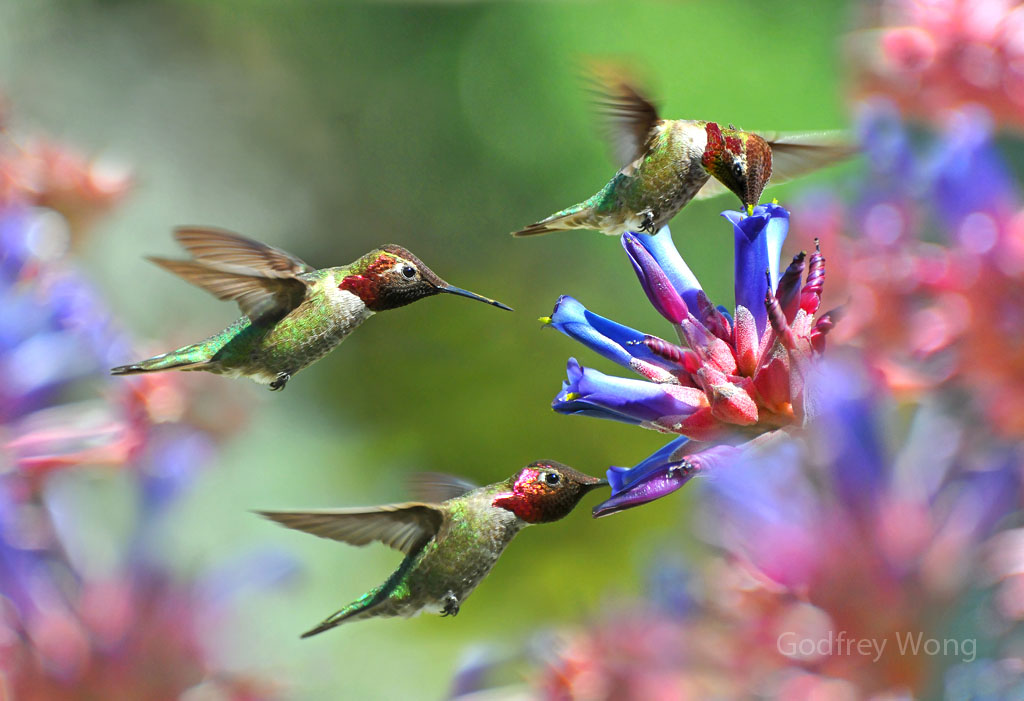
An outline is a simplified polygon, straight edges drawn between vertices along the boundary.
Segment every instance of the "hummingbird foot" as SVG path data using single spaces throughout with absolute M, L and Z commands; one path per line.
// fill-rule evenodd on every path
M 444 603 L 441 614 L 443 617 L 450 616 L 456 616 L 460 609 L 459 600 L 453 592 L 449 590 L 443 599 Z
M 283 390 L 290 379 L 292 375 L 282 372 L 277 375 L 276 379 L 269 384 L 270 391 L 276 391 Z
M 687 459 L 683 459 L 679 464 L 670 467 L 667 472 L 667 477 L 672 478 L 678 475 L 686 475 L 695 472 L 699 469 L 697 465 Z
M 649 207 L 641 212 L 639 214 L 642 220 L 640 230 L 642 233 L 655 234 L 655 217 L 653 212 Z

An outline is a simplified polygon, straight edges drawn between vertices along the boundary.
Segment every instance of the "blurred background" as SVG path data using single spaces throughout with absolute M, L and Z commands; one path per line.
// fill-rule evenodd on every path
M 205 430 L 204 461 L 150 525 L 146 548 L 175 582 L 214 570 L 233 582 L 229 616 L 206 634 L 216 642 L 216 669 L 265 680 L 267 695 L 285 698 L 441 698 L 469 649 L 516 649 L 537 630 L 586 618 L 608 600 L 641 594 L 657 552 L 698 556 L 704 547 L 691 536 L 695 488 L 611 519 L 590 520 L 591 499 L 562 523 L 524 531 L 455 620 L 430 616 L 365 622 L 301 642 L 297 635 L 384 579 L 401 557 L 383 546 L 357 549 L 280 529 L 249 510 L 364 505 L 404 500 L 406 475 L 421 470 L 452 472 L 486 484 L 506 477 L 531 460 L 550 457 L 596 475 L 611 465 L 631 465 L 663 444 L 664 436 L 622 425 L 554 415 L 548 406 L 564 378 L 564 358 L 586 352 L 536 322 L 566 292 L 601 314 L 655 334 L 665 324 L 647 304 L 617 240 L 584 231 L 516 241 L 508 233 L 594 193 L 616 171 L 580 80 L 582 58 L 620 56 L 646 77 L 666 116 L 717 120 L 751 129 L 806 130 L 850 128 L 850 87 L 842 50 L 848 30 L 865 20 L 856 3 L 632 2 L 395 4 L 222 2 L 0 0 L 0 87 L 8 132 L 71 146 L 110 189 L 111 206 L 70 238 L 78 271 L 104 302 L 125 337 L 109 364 L 142 358 L 204 337 L 237 317 L 237 310 L 151 265 L 144 255 L 177 255 L 170 230 L 183 224 L 217 225 L 278 246 L 319 267 L 348 263 L 375 246 L 390 241 L 409 248 L 449 282 L 512 305 L 515 314 L 445 296 L 375 317 L 333 353 L 274 395 L 249 382 L 189 374 L 168 379 L 189 420 Z M 123 506 L 127 472 L 103 464 L 54 477 L 81 511 L 83 538 L 75 556 L 95 573 L 117 570 L 116 544 L 132 539 L 133 507 Z M 676 243 L 713 300 L 731 303 L 732 233 L 718 215 L 736 202 L 722 198 L 692 203 L 672 226 Z M 806 188 L 842 188 L 863 165 L 850 164 L 769 192 L 784 204 Z M 119 391 L 98 371 L 77 392 Z M 588 353 L 587 362 L 607 371 L 612 366 Z M 230 569 L 245 552 L 264 553 Z M 249 578 L 272 586 L 242 587 Z

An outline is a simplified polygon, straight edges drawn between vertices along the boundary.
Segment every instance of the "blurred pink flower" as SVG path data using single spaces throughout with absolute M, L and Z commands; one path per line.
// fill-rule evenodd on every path
M 153 544 L 158 518 L 212 457 L 219 434 L 238 424 L 238 406 L 211 421 L 196 408 L 206 404 L 198 395 L 184 393 L 175 377 L 110 378 L 107 369 L 131 354 L 130 341 L 95 288 L 77 268 L 68 243 L 120 199 L 129 182 L 123 173 L 109 173 L 57 146 L 36 141 L 22 148 L 5 134 L 0 117 L 0 342 L 0 675 L 2 690 L 27 701 L 81 698 L 176 698 L 188 690 L 211 697 L 240 700 L 274 698 L 280 690 L 249 673 L 231 673 L 220 664 L 218 651 L 207 644 L 210 621 L 225 621 L 238 572 L 248 581 L 268 583 L 287 575 L 293 568 L 291 561 L 271 552 L 233 562 L 227 572 L 214 569 L 191 578 L 180 577 L 162 562 Z M 104 531 L 88 519 L 88 494 L 62 487 L 82 469 L 109 476 L 116 467 L 127 488 L 120 495 L 134 520 L 120 539 L 107 534 L 102 549 L 111 563 L 98 569 L 81 534 Z
M 929 120 L 947 110 L 969 103 L 980 103 L 1002 124 L 1024 130 L 1024 6 L 1004 0 L 886 0 L 871 4 L 867 25 L 876 25 L 850 34 L 847 44 L 852 60 L 855 90 L 860 97 L 882 95 L 896 101 L 906 113 Z
M 834 269 L 825 304 L 842 304 L 842 322 L 834 332 L 835 343 L 858 345 L 891 387 L 913 395 L 932 388 L 967 392 L 975 409 L 988 417 L 1005 435 L 1024 435 L 1024 305 L 1024 211 L 1017 185 L 992 141 L 990 126 L 982 112 L 966 111 L 953 116 L 926 156 L 912 152 L 900 122 L 889 107 L 874 104 L 867 109 L 863 137 L 871 175 L 858 200 L 848 205 L 832 195 L 813 197 L 794 208 L 804 216 L 794 217 L 794 238 L 806 240 L 818 238 L 846 262 Z

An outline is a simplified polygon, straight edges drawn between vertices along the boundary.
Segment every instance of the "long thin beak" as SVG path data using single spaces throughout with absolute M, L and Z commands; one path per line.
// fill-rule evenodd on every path
M 449 285 L 437 288 L 442 292 L 462 296 L 492 305 L 505 310 L 514 311 L 511 307 L 492 299 L 487 298 L 469 291 Z
M 588 483 L 584 485 L 587 491 L 590 491 L 597 488 L 606 486 L 610 485 L 607 479 L 600 479 L 593 482 Z

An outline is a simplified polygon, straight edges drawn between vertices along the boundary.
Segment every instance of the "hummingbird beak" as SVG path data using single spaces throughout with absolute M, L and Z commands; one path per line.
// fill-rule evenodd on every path
M 451 285 L 445 285 L 437 288 L 439 291 L 465 297 L 489 304 L 508 311 L 514 311 L 511 307 L 499 302 Z
M 586 491 L 590 491 L 597 488 L 602 487 L 610 485 L 609 484 L 608 480 L 603 478 L 600 479 L 596 478 L 592 478 L 594 481 L 588 482 L 583 485 Z

